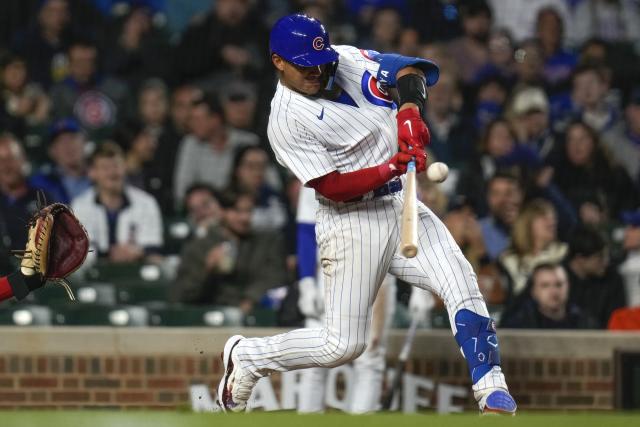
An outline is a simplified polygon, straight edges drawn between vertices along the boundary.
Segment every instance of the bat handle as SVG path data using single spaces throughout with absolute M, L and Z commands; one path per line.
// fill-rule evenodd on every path
M 415 158 L 413 158 L 407 165 L 407 173 L 413 172 L 415 173 L 416 171 Z

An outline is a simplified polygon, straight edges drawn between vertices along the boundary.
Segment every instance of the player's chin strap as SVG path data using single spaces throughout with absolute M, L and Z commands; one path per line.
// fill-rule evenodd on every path
M 467 309 L 462 309 L 457 312 L 454 319 L 457 331 L 455 338 L 467 362 L 473 384 L 475 384 L 488 372 L 495 366 L 500 366 L 500 361 L 499 348 L 494 321 L 487 317 L 481 316 Z

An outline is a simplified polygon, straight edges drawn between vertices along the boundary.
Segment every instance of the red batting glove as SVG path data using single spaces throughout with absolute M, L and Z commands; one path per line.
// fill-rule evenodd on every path
M 397 113 L 398 139 L 398 143 L 400 147 L 400 150 L 406 153 L 411 153 L 408 147 L 420 148 L 422 149 L 430 143 L 430 134 L 426 125 L 422 119 L 418 108 L 407 108 Z
M 414 149 L 412 154 L 408 154 L 401 151 L 395 154 L 387 164 L 392 176 L 399 176 L 406 173 L 408 164 L 410 161 L 415 159 L 416 169 L 416 174 L 426 170 L 426 153 L 421 149 Z

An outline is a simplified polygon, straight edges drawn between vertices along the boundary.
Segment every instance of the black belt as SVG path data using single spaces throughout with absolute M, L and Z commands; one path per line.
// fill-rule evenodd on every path
M 345 201 L 346 203 L 357 202 L 365 200 L 369 200 L 377 198 L 391 194 L 396 193 L 402 190 L 402 181 L 398 178 L 393 180 L 386 183 L 363 195 Z

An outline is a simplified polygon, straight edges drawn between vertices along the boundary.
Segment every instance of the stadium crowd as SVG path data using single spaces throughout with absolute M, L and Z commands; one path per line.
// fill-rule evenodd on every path
M 432 59 L 441 66 L 440 80 L 430 91 L 424 118 L 431 132 L 430 161 L 445 161 L 450 167 L 449 180 L 437 185 L 420 178 L 420 196 L 445 222 L 477 272 L 481 289 L 489 304 L 502 306 L 501 325 L 518 328 L 599 328 L 640 327 L 640 312 L 627 307 L 640 306 L 640 1 L 632 0 L 6 0 L 0 3 L 0 263 L 4 274 L 14 269 L 7 250 L 25 247 L 25 221 L 35 209 L 37 189 L 45 191 L 48 200 L 70 204 L 87 228 L 94 249 L 86 263 L 174 265 L 168 301 L 186 304 L 218 304 L 238 307 L 245 313 L 270 301 L 266 291 L 283 286 L 296 295 L 295 216 L 300 183 L 274 160 L 265 134 L 270 101 L 276 77 L 269 59 L 268 37 L 270 25 L 282 14 L 299 11 L 322 20 L 335 43 Z M 283 325 L 300 321 L 294 296 L 283 301 Z M 406 302 L 408 287 L 399 286 L 398 300 Z

